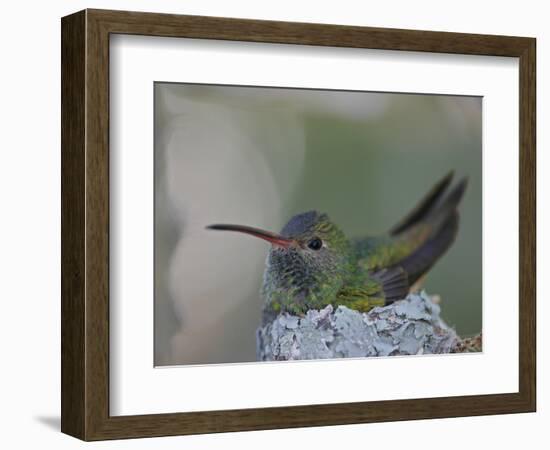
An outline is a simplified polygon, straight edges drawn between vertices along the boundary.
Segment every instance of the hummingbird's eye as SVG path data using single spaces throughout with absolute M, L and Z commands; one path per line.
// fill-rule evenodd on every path
M 307 244 L 307 246 L 311 249 L 316 251 L 321 249 L 323 245 L 323 243 L 321 239 L 317 238 L 312 238 Z

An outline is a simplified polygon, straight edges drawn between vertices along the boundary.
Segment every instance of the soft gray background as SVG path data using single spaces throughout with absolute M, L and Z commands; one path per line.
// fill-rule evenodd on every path
M 398 221 L 450 168 L 471 180 L 461 208 L 461 228 L 456 243 L 432 270 L 425 285 L 429 293 L 442 295 L 442 316 L 464 336 L 481 331 L 482 280 L 481 237 L 481 98 L 469 97 L 262 88 L 155 83 L 155 365 L 160 365 L 255 361 L 255 330 L 259 321 L 261 302 L 258 295 L 268 244 L 244 235 L 206 231 L 203 226 L 215 222 L 241 223 L 278 231 L 293 214 L 314 208 L 326 212 L 351 236 L 381 232 Z

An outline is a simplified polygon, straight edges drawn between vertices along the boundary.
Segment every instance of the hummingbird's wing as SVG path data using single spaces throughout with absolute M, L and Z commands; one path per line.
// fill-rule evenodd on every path
M 401 267 L 395 267 L 390 269 L 386 268 L 370 273 L 368 277 L 359 284 L 343 286 L 337 295 L 337 303 L 359 311 L 366 312 L 377 306 L 383 306 L 398 300 L 405 298 L 409 290 L 409 285 L 407 273 Z
M 381 269 L 377 271 L 371 272 L 371 278 L 380 285 L 385 300 L 385 304 L 389 304 L 401 299 L 405 298 L 409 291 L 411 285 L 409 281 L 408 273 L 401 266 L 392 266 L 394 267 Z

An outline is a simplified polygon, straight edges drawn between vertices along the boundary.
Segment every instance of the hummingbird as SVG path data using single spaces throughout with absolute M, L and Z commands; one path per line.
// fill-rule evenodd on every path
M 377 306 L 384 306 L 405 298 L 454 242 L 458 231 L 459 221 L 458 207 L 467 186 L 467 178 L 462 179 L 452 187 L 453 171 L 437 182 L 411 212 L 384 234 L 350 239 L 326 214 L 313 210 L 298 214 L 292 217 L 278 234 L 251 226 L 228 224 L 214 224 L 206 227 L 209 229 L 244 233 L 264 240 L 271 244 L 267 257 L 261 290 L 263 301 L 262 324 L 269 323 L 282 313 L 303 316 L 311 309 L 321 309 L 330 304 L 336 307 L 341 305 L 364 313 Z

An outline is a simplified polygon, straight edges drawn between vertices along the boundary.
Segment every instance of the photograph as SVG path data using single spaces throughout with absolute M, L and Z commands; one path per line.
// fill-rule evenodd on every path
M 154 85 L 154 366 L 170 366 L 459 353 L 482 352 L 482 97 L 412 93 L 352 91 L 302 88 L 197 84 L 155 81 Z
M 39 201 L 15 201 L 29 217 L 16 223 L 30 232 L 13 241 L 27 282 L 18 282 L 9 304 L 28 306 L 26 286 L 43 285 L 29 282 L 28 264 L 33 262 L 56 288 L 60 309 L 43 300 L 43 290 L 32 296 L 46 313 L 21 326 L 28 313 L 10 314 L 9 336 L 26 336 L 20 330 L 35 327 L 41 339 L 28 335 L 29 352 L 13 344 L 18 377 L 54 363 L 41 392 L 14 396 L 13 406 L 34 412 L 37 427 L 57 429 L 55 441 L 117 441 L 118 446 L 157 437 L 169 447 L 180 446 L 186 436 L 215 434 L 220 442 L 237 435 L 255 439 L 254 448 L 275 444 L 271 437 L 298 433 L 310 445 L 315 433 L 366 430 L 371 445 L 388 445 L 388 426 L 396 429 L 397 446 L 445 442 L 470 420 L 484 436 L 503 436 L 499 429 L 528 429 L 534 437 L 539 424 L 537 370 L 542 365 L 537 345 L 537 228 L 537 184 L 545 179 L 537 176 L 537 49 L 547 27 L 529 28 L 513 14 L 520 27 L 499 27 L 493 10 L 429 21 L 425 11 L 388 8 L 386 18 L 361 19 L 361 10 L 315 17 L 295 2 L 291 16 L 221 10 L 156 11 L 116 9 L 47 10 L 41 20 L 61 29 L 50 41 L 53 51 L 27 51 L 22 54 L 51 56 L 46 78 L 55 81 L 62 101 L 22 59 L 41 95 L 55 106 L 30 134 L 27 114 L 11 148 L 34 138 L 39 157 L 36 162 L 24 151 L 8 152 L 25 161 L 25 167 L 56 178 L 58 209 Z M 35 237 L 46 250 L 60 240 L 59 278 L 51 274 L 51 247 L 41 264 L 20 245 Z M 60 213 L 58 240 L 46 239 L 36 230 L 40 208 Z M 61 167 L 34 164 L 47 154 L 41 142 L 51 133 L 50 149 L 60 145 L 61 158 L 45 158 Z M 444 425 L 438 434 L 417 431 L 430 419 Z M 19 174 L 31 200 L 44 192 Z M 22 421 L 12 437 L 44 435 L 28 432 L 29 421 Z M 34 23 L 42 36 L 28 43 L 44 47 L 45 28 Z M 26 110 L 18 89 L 13 101 Z M 52 352 L 35 351 L 37 344 L 52 347 Z M 363 441 L 336 438 L 321 442 Z M 507 420 L 522 424 L 502 427 Z

